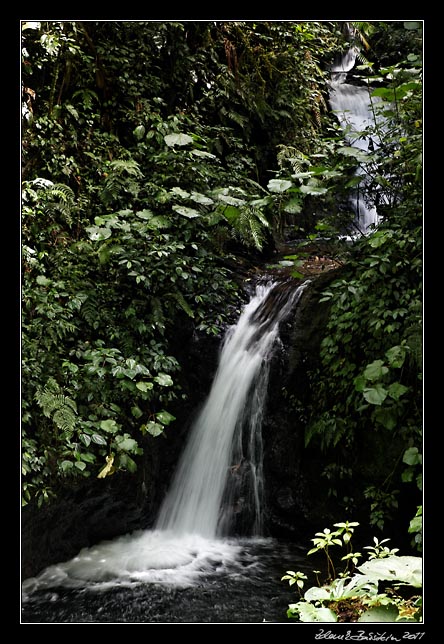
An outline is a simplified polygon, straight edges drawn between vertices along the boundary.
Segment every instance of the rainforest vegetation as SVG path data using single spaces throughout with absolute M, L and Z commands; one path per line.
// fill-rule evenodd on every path
M 310 375 L 315 395 L 307 416 L 306 445 L 323 451 L 329 492 L 341 501 L 347 514 L 350 500 L 341 496 L 345 483 L 354 477 L 349 456 L 357 443 L 371 440 L 375 450 L 381 437 L 392 436 L 403 448 L 383 476 L 366 489 L 369 525 L 380 530 L 396 513 L 400 489 L 422 490 L 422 32 L 420 22 L 353 23 L 348 30 L 340 22 L 110 22 L 52 21 L 22 23 L 22 267 L 21 426 L 23 505 L 52 503 L 60 486 L 74 485 L 79 478 L 117 476 L 119 471 L 136 472 L 142 451 L 174 430 L 175 412 L 183 396 L 180 385 L 183 367 L 175 351 L 175 329 L 191 323 L 196 333 L 219 336 L 228 322 L 230 307 L 238 307 L 241 272 L 246 264 L 272 265 L 274 253 L 287 239 L 300 239 L 300 249 L 283 263 L 295 278 L 302 275 L 305 248 L 328 238 L 330 255 L 341 269 L 321 298 L 329 304 L 329 322 L 321 345 L 320 368 Z M 359 51 L 353 82 L 367 85 L 375 110 L 385 118 L 380 147 L 361 156 L 350 148 L 327 100 L 330 65 L 353 44 Z M 377 203 L 382 220 L 376 231 L 347 242 L 340 234 L 354 219 L 349 197 L 359 181 L 355 170 L 365 162 L 367 179 L 360 198 Z M 421 527 L 416 520 L 411 533 L 419 550 Z M 412 521 L 419 510 L 415 501 L 411 508 Z

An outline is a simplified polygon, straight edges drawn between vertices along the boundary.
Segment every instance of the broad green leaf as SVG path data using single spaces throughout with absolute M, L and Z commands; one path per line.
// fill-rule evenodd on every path
M 364 371 L 364 375 L 366 379 L 372 381 L 377 380 L 381 377 L 388 372 L 388 367 L 385 366 L 382 360 L 376 360 L 368 365 Z
M 299 614 L 299 618 L 301 622 L 324 622 L 328 623 L 333 622 L 337 622 L 337 616 L 331 609 L 323 607 L 316 607 L 312 604 L 308 602 L 299 602 L 296 604 L 289 604 L 289 609 L 296 610 Z
M 89 235 L 89 238 L 93 241 L 101 241 L 106 239 L 111 236 L 112 232 L 109 228 L 100 228 L 96 226 L 92 226 L 85 228 Z
M 120 450 L 132 452 L 137 449 L 138 445 L 136 440 L 132 439 L 127 433 L 123 436 L 116 436 L 116 442 L 117 448 Z
M 162 386 L 171 386 L 173 385 L 173 381 L 170 375 L 168 374 L 163 373 L 159 373 L 154 379 L 156 382 Z
M 324 194 L 329 190 L 327 188 L 322 186 L 318 184 L 312 183 L 313 184 L 308 183 L 307 185 L 303 185 L 300 187 L 300 191 L 305 194 L 315 195 L 319 195 Z
M 202 150 L 193 149 L 192 151 L 191 149 L 191 154 L 196 156 L 203 157 L 211 159 L 216 159 L 216 155 L 213 154 Z
M 153 383 L 151 382 L 141 381 L 143 382 L 137 382 L 136 384 L 136 388 L 143 392 L 146 392 L 153 389 Z
M 182 198 L 186 198 L 190 197 L 190 193 L 177 186 L 174 186 L 170 191 L 170 193 L 181 197 Z
M 397 400 L 409 390 L 409 388 L 397 382 L 393 382 L 388 388 L 388 393 L 391 398 L 395 400 Z
M 291 214 L 298 214 L 301 212 L 302 208 L 301 201 L 297 198 L 295 197 L 291 199 L 284 205 L 283 210 L 288 213 Z
M 113 433 L 118 432 L 119 428 L 115 420 L 111 419 L 107 419 L 100 422 L 100 428 L 103 430 L 107 432 Z
M 131 412 L 134 418 L 140 418 L 143 414 L 142 410 L 137 406 L 133 406 L 132 408 L 131 406 Z
M 306 591 L 304 595 L 304 599 L 309 602 L 312 601 L 318 601 L 322 602 L 322 601 L 330 599 L 330 593 L 325 587 L 321 587 L 313 586 Z
M 86 464 L 84 462 L 80 461 L 76 461 L 74 464 L 75 467 L 81 471 L 85 470 L 86 466 Z
M 133 133 L 136 139 L 139 140 L 143 139 L 146 130 L 144 125 L 138 125 L 133 131 Z
M 182 146 L 186 145 L 192 142 L 193 140 L 191 136 L 181 133 L 175 133 L 169 134 L 164 136 L 164 140 L 168 147 L 174 147 L 175 145 Z
M 151 210 L 147 209 L 142 209 L 144 210 L 138 211 L 136 212 L 136 216 L 141 219 L 146 220 L 148 220 L 152 218 L 153 217 L 153 213 Z
M 51 284 L 51 280 L 46 277 L 47 276 L 42 275 L 38 275 L 36 278 L 37 285 L 38 284 L 44 286 Z
M 404 346 L 396 345 L 388 350 L 385 354 L 388 359 L 390 366 L 396 368 L 400 368 L 404 363 L 407 352 L 407 350 Z
M 60 465 L 61 468 L 63 472 L 65 472 L 73 468 L 74 465 L 72 461 L 64 460 Z
M 404 452 L 403 457 L 403 462 L 409 465 L 415 465 L 422 464 L 422 456 L 419 452 L 417 447 L 410 447 Z
M 147 432 L 153 436 L 157 436 L 163 433 L 163 425 L 151 421 L 141 426 L 141 431 L 143 432 Z
M 422 558 L 414 556 L 402 556 L 392 555 L 387 557 L 371 559 L 360 566 L 357 569 L 371 579 L 380 580 L 399 581 L 413 586 L 418 588 L 422 587 Z
M 225 208 L 224 209 L 223 214 L 226 218 L 228 221 L 232 221 L 239 217 L 240 213 L 240 212 L 239 208 L 230 205 Z
M 282 193 L 289 189 L 292 185 L 292 182 L 287 180 L 276 179 L 272 179 L 268 182 L 267 187 L 270 192 L 278 193 Z
M 219 194 L 218 199 L 223 202 L 233 206 L 241 205 L 245 204 L 245 200 L 239 198 L 233 197 L 229 195 Z
M 210 205 L 214 204 L 214 201 L 210 198 L 200 193 L 196 192 L 192 192 L 190 196 L 191 199 L 197 203 L 200 203 L 206 205 Z
M 92 438 L 92 442 L 93 442 L 100 445 L 106 445 L 107 443 L 106 439 L 102 436 L 100 434 L 94 433 L 91 438 Z
M 386 389 L 378 382 L 374 387 L 370 388 L 365 388 L 363 392 L 364 398 L 370 403 L 376 405 L 381 405 L 384 401 L 388 393 Z
M 164 425 L 168 425 L 177 418 L 165 410 L 162 410 L 156 414 L 156 418 Z
M 80 435 L 80 439 L 83 444 L 87 447 L 90 445 L 91 441 L 92 440 L 90 435 L 83 433 L 81 434 Z
M 196 210 L 195 209 L 183 206 L 173 205 L 172 209 L 179 214 L 190 219 L 195 218 L 200 216 L 200 213 Z

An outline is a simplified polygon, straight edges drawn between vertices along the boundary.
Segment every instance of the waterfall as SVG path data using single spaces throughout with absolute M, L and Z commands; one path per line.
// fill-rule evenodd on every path
M 279 327 L 293 309 L 310 279 L 295 288 L 293 281 L 259 283 L 249 303 L 244 307 L 236 324 L 229 328 L 222 344 L 218 366 L 209 395 L 191 428 L 188 440 L 169 491 L 162 505 L 153 530 L 139 530 L 82 550 L 72 560 L 47 567 L 37 576 L 24 581 L 22 585 L 24 601 L 40 589 L 59 587 L 97 589 L 105 589 L 117 585 L 131 585 L 142 582 L 185 587 L 194 585 L 202 576 L 225 573 L 235 570 L 237 575 L 243 574 L 245 557 L 249 557 L 241 539 L 229 536 L 240 513 L 249 519 L 243 532 L 250 540 L 259 539 L 262 531 L 262 500 L 263 482 L 261 426 L 266 399 L 270 361 L 279 336 Z
M 210 538 L 230 532 L 242 486 L 246 484 L 252 507 L 253 521 L 251 531 L 257 534 L 261 532 L 262 454 L 261 421 L 266 398 L 270 354 L 278 334 L 278 327 L 299 298 L 306 283 L 289 292 L 279 284 L 258 285 L 255 295 L 244 309 L 236 325 L 230 328 L 225 337 L 218 367 L 210 393 L 191 431 L 189 440 L 180 462 L 170 490 L 161 508 L 156 525 L 157 530 L 171 530 L 175 534 L 196 533 Z
M 353 69 L 359 51 L 352 46 L 344 55 L 338 63 L 332 66 L 331 73 L 329 102 L 331 108 L 335 113 L 345 133 L 346 138 L 350 145 L 366 152 L 376 150 L 379 146 L 379 138 L 374 134 L 370 137 L 366 129 L 375 126 L 375 115 L 372 110 L 369 89 L 365 86 L 359 86 L 346 83 L 347 73 Z M 357 190 L 351 198 L 355 215 L 354 227 L 362 234 L 368 234 L 379 222 L 379 217 L 375 205 L 366 203 Z M 357 174 L 363 177 L 362 181 L 359 185 L 365 186 L 365 165 L 360 165 Z

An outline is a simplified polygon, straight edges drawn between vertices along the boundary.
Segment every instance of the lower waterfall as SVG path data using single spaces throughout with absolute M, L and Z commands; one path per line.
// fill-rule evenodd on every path
M 270 360 L 279 338 L 279 327 L 296 305 L 309 280 L 295 287 L 292 282 L 274 283 L 259 283 L 250 301 L 244 308 L 237 323 L 228 329 L 221 347 L 219 363 L 209 395 L 190 430 L 189 438 L 171 485 L 152 530 L 140 530 L 82 550 L 70 561 L 49 566 L 37 576 L 24 581 L 22 585 L 24 604 L 52 589 L 57 599 L 60 589 L 102 590 L 148 583 L 174 587 L 193 587 L 201 579 L 218 573 L 238 575 L 258 565 L 258 557 L 252 554 L 251 546 L 266 548 L 269 541 L 262 536 L 262 495 L 263 487 L 261 423 L 265 404 Z M 239 513 L 246 517 L 241 536 L 233 536 L 233 527 Z

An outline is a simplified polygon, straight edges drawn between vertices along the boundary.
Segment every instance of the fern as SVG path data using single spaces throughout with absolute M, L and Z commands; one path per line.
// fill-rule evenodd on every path
M 194 313 L 186 301 L 181 292 L 177 291 L 175 291 L 172 295 L 174 298 L 178 303 L 182 309 L 186 312 L 189 317 L 194 318 Z
M 137 162 L 131 159 L 123 160 L 121 159 L 110 162 L 109 167 L 109 172 L 104 185 L 101 195 L 101 199 L 105 204 L 109 204 L 120 196 L 129 193 L 134 196 L 138 195 L 139 187 L 138 180 L 143 179 L 143 174 Z
M 47 202 L 44 209 L 46 213 L 59 212 L 63 217 L 68 225 L 72 225 L 72 211 L 75 205 L 75 195 L 72 189 L 65 184 L 57 183 L 45 188 L 45 199 Z
M 77 414 L 77 407 L 75 401 L 65 395 L 53 377 L 49 378 L 45 387 L 41 390 L 36 391 L 35 398 L 43 413 L 47 418 L 51 418 L 56 426 L 64 432 L 71 432 L 75 429 Z
M 99 327 L 101 318 L 100 313 L 100 309 L 97 302 L 96 298 L 89 294 L 82 304 L 80 312 L 81 317 L 87 322 L 90 327 L 95 328 Z
M 264 229 L 268 224 L 262 213 L 253 208 L 248 206 L 239 209 L 239 216 L 233 221 L 233 225 L 237 234 L 243 243 L 250 246 L 254 246 L 257 250 L 262 250 L 265 238 Z
M 163 310 L 161 300 L 156 297 L 151 299 L 151 307 L 153 322 L 157 328 L 163 330 L 165 327 L 165 318 Z

